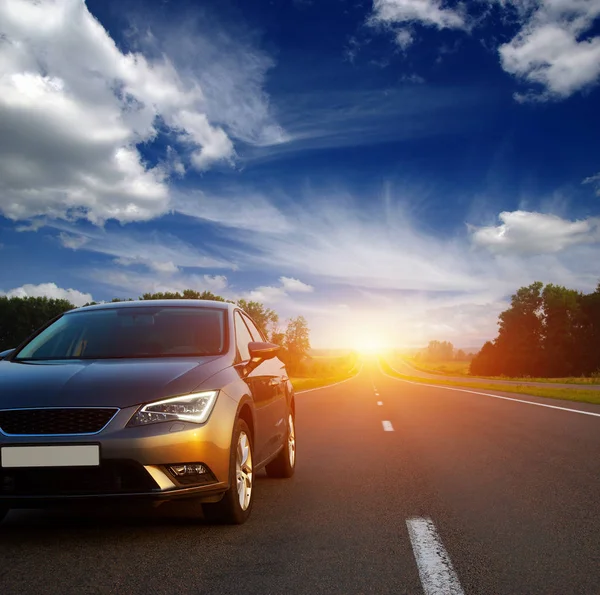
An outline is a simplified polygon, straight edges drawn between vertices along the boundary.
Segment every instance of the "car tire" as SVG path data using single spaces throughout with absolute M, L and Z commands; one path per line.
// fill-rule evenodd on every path
M 219 502 L 202 504 L 204 519 L 211 523 L 226 524 L 243 524 L 249 517 L 252 509 L 254 498 L 254 472 L 253 468 L 254 454 L 252 436 L 247 424 L 244 420 L 238 419 L 234 427 L 230 459 L 229 479 L 230 487 Z
M 292 410 L 288 412 L 286 437 L 284 446 L 275 459 L 266 465 L 266 471 L 269 477 L 276 478 L 289 478 L 294 475 L 296 464 L 296 443 L 295 420 Z
M 4 520 L 8 513 L 10 509 L 9 508 L 1 507 L 0 508 L 0 524 Z

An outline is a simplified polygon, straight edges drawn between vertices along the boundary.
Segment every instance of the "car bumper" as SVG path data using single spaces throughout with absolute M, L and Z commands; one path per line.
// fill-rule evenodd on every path
M 16 446 L 45 446 L 98 445 L 100 454 L 100 465 L 71 467 L 0 467 L 0 506 L 12 508 L 38 508 L 57 505 L 68 502 L 85 502 L 143 500 L 163 501 L 180 498 L 199 498 L 209 502 L 217 499 L 229 488 L 229 469 L 231 437 L 236 414 L 236 403 L 224 393 L 220 393 L 209 421 L 202 425 L 179 422 L 165 422 L 136 427 L 125 427 L 138 407 L 122 408 L 100 433 L 93 435 L 49 436 L 0 436 L 0 449 Z M 181 478 L 170 467 L 180 464 L 202 464 L 206 470 L 202 475 Z

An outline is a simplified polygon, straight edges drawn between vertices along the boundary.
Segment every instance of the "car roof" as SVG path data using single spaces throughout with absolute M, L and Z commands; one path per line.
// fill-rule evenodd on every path
M 211 300 L 189 299 L 165 299 L 163 300 L 138 300 L 118 302 L 110 302 L 81 307 L 70 312 L 78 312 L 91 310 L 108 309 L 113 309 L 137 307 L 185 307 L 208 308 L 226 310 L 230 311 L 238 307 L 231 303 Z

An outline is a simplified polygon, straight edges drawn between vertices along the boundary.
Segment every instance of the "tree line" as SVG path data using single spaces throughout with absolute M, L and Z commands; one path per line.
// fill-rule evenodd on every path
M 592 376 L 600 373 L 600 282 L 594 292 L 588 294 L 561 286 L 536 282 L 519 289 L 511 298 L 510 307 L 499 315 L 499 329 L 497 338 L 485 344 L 470 364 L 470 374 L 483 376 L 546 377 Z
M 286 364 L 290 374 L 294 374 L 310 350 L 310 332 L 306 321 L 303 316 L 298 316 L 287 321 L 284 327 L 280 326 L 279 314 L 257 301 L 239 300 L 235 302 L 214 294 L 208 291 L 199 292 L 188 288 L 182 292 L 168 292 L 144 293 L 139 300 L 176 299 L 190 299 L 213 300 L 224 302 L 235 303 L 250 316 L 265 335 L 268 340 L 282 347 L 280 357 Z M 14 297 L 0 296 L 0 351 L 16 347 L 47 322 L 62 313 L 77 308 L 67 300 L 44 297 Z M 114 298 L 111 302 L 132 301 L 131 299 Z M 93 305 L 99 302 L 88 302 L 85 306 Z
M 415 360 L 419 361 L 430 362 L 466 361 L 470 361 L 473 357 L 473 354 L 467 353 L 461 349 L 456 350 L 454 346 L 451 342 L 434 340 L 429 342 L 427 348 L 415 355 Z

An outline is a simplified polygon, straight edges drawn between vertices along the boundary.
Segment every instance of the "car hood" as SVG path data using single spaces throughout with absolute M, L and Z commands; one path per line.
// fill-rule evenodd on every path
M 122 408 L 192 391 L 211 376 L 228 365 L 226 356 L 217 357 L 119 360 L 95 360 L 26 362 L 0 361 L 0 408 L 37 407 L 111 406 Z

